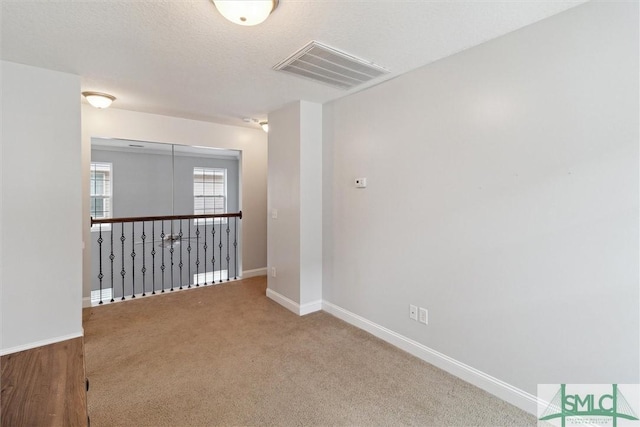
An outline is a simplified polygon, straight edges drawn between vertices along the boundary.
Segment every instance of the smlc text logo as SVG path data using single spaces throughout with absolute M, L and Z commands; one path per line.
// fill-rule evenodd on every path
M 637 414 L 640 413 L 640 385 L 636 384 L 539 384 L 538 389 L 538 412 L 539 426 L 583 426 L 640 427 L 640 421 Z

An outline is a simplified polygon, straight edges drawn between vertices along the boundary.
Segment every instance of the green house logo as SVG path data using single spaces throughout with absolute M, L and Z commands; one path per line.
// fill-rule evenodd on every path
M 561 385 L 538 385 L 538 395 L 540 402 L 545 402 L 539 408 L 539 420 L 548 422 L 549 424 L 563 427 L 583 425 L 594 426 L 640 426 L 637 414 L 639 407 L 638 385 L 628 385 L 628 389 L 634 394 L 629 401 L 621 391 L 618 384 L 603 385 L 597 384 L 590 385 L 586 384 L 574 385 L 560 384 Z M 553 386 L 556 391 L 550 400 L 543 399 L 549 395 L 549 386 Z M 541 396 L 542 386 L 547 386 L 545 391 L 547 396 Z

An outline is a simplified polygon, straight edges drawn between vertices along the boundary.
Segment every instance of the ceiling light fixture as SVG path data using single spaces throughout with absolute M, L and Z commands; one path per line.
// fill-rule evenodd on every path
M 116 98 L 112 95 L 104 93 L 98 92 L 87 91 L 81 93 L 93 107 L 101 109 L 108 108 L 111 104 Z
M 266 133 L 268 133 L 269 129 L 268 121 L 264 120 L 265 121 L 260 121 L 259 124 Z
M 212 0 L 219 12 L 228 20 L 239 25 L 248 26 L 253 26 L 261 23 L 266 20 L 271 13 L 278 7 L 278 0 Z

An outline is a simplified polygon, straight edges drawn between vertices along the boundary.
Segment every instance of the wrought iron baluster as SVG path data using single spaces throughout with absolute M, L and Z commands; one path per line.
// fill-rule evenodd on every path
M 230 222 L 227 218 L 227 226 L 226 230 L 227 238 L 227 253 L 226 257 L 227 265 L 227 281 L 231 280 L 229 276 L 230 272 L 230 264 L 229 266 L 230 260 L 230 254 L 229 256 L 230 246 L 229 242 L 230 236 Z
M 99 296 L 95 296 L 96 304 L 105 304 L 104 295 L 111 286 L 111 303 L 115 298 L 115 257 L 120 258 L 121 267 L 119 271 L 121 278 L 121 300 L 126 300 L 128 279 L 126 267 L 127 259 L 131 258 L 131 299 L 141 296 L 146 296 L 146 287 L 148 267 L 146 263 L 146 257 L 148 234 L 146 221 L 151 221 L 151 264 L 152 294 L 155 294 L 155 257 L 157 252 L 155 245 L 155 222 L 160 221 L 160 245 L 162 251 L 160 255 L 161 284 L 159 292 L 181 290 L 195 286 L 223 283 L 231 281 L 232 272 L 234 280 L 239 278 L 241 267 L 239 263 L 239 225 L 242 214 L 225 215 L 213 214 L 200 218 L 187 218 L 180 216 L 124 218 L 113 223 L 110 229 L 105 230 L 102 223 L 98 223 L 98 262 Z M 195 227 L 196 252 L 195 257 L 196 275 L 191 274 L 192 258 L 192 227 Z M 118 221 L 121 225 L 119 238 L 121 254 L 117 254 L 114 242 Z M 109 254 L 109 268 L 111 272 L 110 285 L 105 283 L 106 274 L 105 253 Z M 140 248 L 136 249 L 136 237 L 142 238 L 142 260 L 136 264 L 136 257 L 140 258 Z M 136 268 L 138 268 L 138 280 L 141 280 L 142 292 L 136 293 Z M 141 234 L 136 236 L 135 222 L 141 222 Z M 125 255 L 126 241 L 131 238 L 131 250 Z M 165 231 L 165 221 L 170 221 L 171 234 Z M 204 258 L 200 259 L 200 241 L 203 237 L 203 254 Z M 211 263 L 212 280 L 208 281 L 210 271 L 206 264 Z M 124 226 L 131 222 L 131 230 L 125 233 Z M 184 230 L 184 219 L 187 219 L 188 232 Z M 166 278 L 167 273 L 171 273 L 170 286 Z M 104 247 L 104 243 L 111 244 L 107 253 Z M 109 232 L 109 241 L 106 240 L 105 231 Z M 187 255 L 183 254 L 185 239 Z M 184 283 L 186 272 L 188 276 L 188 284 Z M 169 252 L 168 261 L 165 251 Z M 189 261 L 185 270 L 185 261 Z M 230 271 L 232 262 L 234 271 Z M 204 227 L 200 229 L 204 219 Z M 216 228 L 216 220 L 220 224 Z M 202 264 L 203 272 L 199 272 Z M 223 234 L 223 224 L 226 238 Z M 226 266 L 223 272 L 225 258 Z M 173 232 L 177 227 L 178 233 Z
M 183 288 L 183 257 L 182 253 L 183 243 L 182 239 L 183 237 L 182 225 L 183 221 L 184 220 L 180 219 L 179 238 L 180 255 L 179 262 L 179 272 L 180 284 L 179 289 L 182 290 Z
M 195 286 L 199 288 L 199 263 L 200 265 L 199 256 L 199 237 L 200 233 L 199 228 L 199 223 L 197 219 L 195 220 L 196 226 L 196 260 L 195 265 L 196 263 L 196 281 Z
M 170 291 L 174 291 L 174 276 L 173 278 L 174 272 L 174 240 L 173 225 L 174 223 L 172 218 L 171 223 L 170 231 L 171 229 L 170 240 L 171 244 L 169 252 L 170 252 L 170 260 L 171 264 L 170 268 L 171 278 L 171 286 Z
M 124 222 L 122 222 L 121 225 L 121 239 L 120 237 L 121 243 L 121 274 L 120 272 L 122 279 L 122 296 L 121 300 L 125 300 L 125 278 L 126 272 L 124 267 L 125 263 L 124 252 L 125 254 L 125 241 L 126 239 L 124 235 Z
M 102 224 L 99 224 L 99 237 L 97 241 L 99 245 L 99 272 L 98 276 L 99 280 L 99 304 L 103 304 L 102 297 L 103 276 L 102 267 L 102 245 L 103 241 L 102 234 Z
M 165 236 L 164 229 L 164 220 L 162 220 L 161 223 L 161 236 L 160 234 L 161 240 L 161 277 L 162 289 L 161 293 L 165 293 L 165 262 L 164 264 L 165 256 L 165 250 L 164 239 L 166 235 Z
M 237 246 L 237 217 L 234 217 L 234 266 L 235 270 L 234 279 L 237 279 L 237 265 L 238 261 Z
M 135 224 L 136 223 L 132 222 L 132 231 L 131 235 L 132 239 L 131 240 L 132 250 L 131 254 L 132 264 L 132 297 L 130 298 L 135 298 L 135 255 L 136 257 L 135 248 Z
M 145 223 L 143 220 L 142 225 L 142 233 L 141 237 L 142 241 L 142 270 L 141 268 L 142 276 L 142 296 L 146 296 L 145 282 L 146 268 L 146 257 L 145 242 L 146 238 L 145 229 Z
M 203 245 L 204 253 L 204 273 L 203 271 L 204 277 L 203 286 L 207 285 L 206 269 L 207 257 L 207 247 L 208 249 L 207 240 L 207 223 L 208 219 L 206 217 L 204 220 L 204 247 Z
M 155 247 L 155 221 L 152 221 L 152 235 L 151 240 L 152 248 L 151 252 L 152 258 L 152 295 L 156 295 L 155 288 L 155 256 L 156 252 Z
M 112 225 L 112 228 L 110 232 L 110 257 L 109 255 L 110 263 L 111 275 L 110 279 L 111 285 L 111 298 L 110 302 L 114 302 L 114 262 L 115 256 L 113 250 L 114 247 L 113 242 L 113 235 L 115 231 L 115 225 Z
M 216 261 L 215 254 L 215 238 L 216 234 L 215 225 L 215 221 L 213 225 L 212 228 L 212 233 L 211 231 L 212 237 L 213 246 L 212 253 L 212 273 L 213 275 L 212 280 L 212 284 L 215 284 L 215 259 Z
M 191 283 L 192 279 L 190 267 L 191 267 L 191 220 L 188 220 L 188 244 L 187 248 L 188 256 L 188 288 L 191 288 Z
M 222 239 L 222 219 L 220 219 L 219 236 L 219 271 L 219 283 L 223 283 L 222 276 L 222 269 L 221 271 L 222 263 L 222 246 L 223 248 Z

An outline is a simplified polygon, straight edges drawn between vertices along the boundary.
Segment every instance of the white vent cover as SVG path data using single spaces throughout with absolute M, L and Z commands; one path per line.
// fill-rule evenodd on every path
M 315 41 L 312 41 L 299 50 L 273 67 L 274 70 L 283 71 L 333 86 L 343 89 L 350 89 L 385 74 L 390 73 L 386 69 L 370 62 L 345 53 Z

